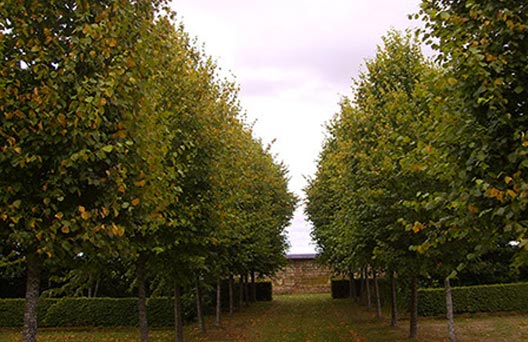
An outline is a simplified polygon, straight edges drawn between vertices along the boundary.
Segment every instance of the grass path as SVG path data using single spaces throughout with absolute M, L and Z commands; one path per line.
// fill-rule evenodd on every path
M 420 318 L 419 325 L 418 340 L 407 339 L 408 320 L 402 320 L 398 328 L 391 328 L 387 318 L 380 322 L 376 320 L 374 312 L 368 312 L 350 300 L 332 300 L 328 294 L 311 295 L 276 296 L 273 302 L 257 303 L 232 315 L 224 314 L 221 328 L 213 328 L 213 317 L 208 317 L 207 321 L 208 329 L 207 334 L 201 336 L 196 325 L 188 325 L 185 330 L 186 342 L 283 342 L 332 342 L 336 341 L 351 342 L 409 342 L 438 342 L 447 341 L 445 320 L 437 318 Z M 528 314 L 501 314 L 487 315 L 480 314 L 456 316 L 457 342 L 515 342 L 528 341 Z M 77 328 L 73 329 L 40 329 L 39 334 L 39 342 L 125 342 L 138 341 L 139 332 L 137 328 Z M 150 334 L 152 342 L 174 341 L 173 329 L 153 329 Z M 0 342 L 20 342 L 20 333 L 18 329 L 0 329 Z

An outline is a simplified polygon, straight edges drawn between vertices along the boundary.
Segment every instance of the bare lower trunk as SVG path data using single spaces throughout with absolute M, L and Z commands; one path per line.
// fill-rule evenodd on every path
M 378 320 L 382 320 L 381 302 L 379 290 L 377 274 L 376 270 L 373 270 L 373 275 L 374 285 L 376 304 L 376 316 Z
M 98 277 L 95 284 L 94 290 L 93 297 L 97 297 L 100 284 L 100 278 Z
M 221 281 L 220 277 L 217 277 L 216 290 L 216 310 L 215 325 L 216 327 L 220 327 L 221 323 Z
M 249 293 L 248 278 L 247 274 L 243 276 L 244 282 L 244 293 L 245 305 L 248 306 L 249 306 Z
M 244 276 L 240 275 L 239 280 L 239 289 L 238 304 L 238 308 L 239 310 L 242 306 L 242 304 L 244 297 L 244 290 L 243 277 Z
M 234 310 L 234 291 L 233 287 L 234 283 L 233 275 L 231 274 L 230 274 L 228 282 L 229 301 L 229 314 L 233 314 Z
M 183 333 L 183 323 L 182 300 L 182 293 L 181 288 L 177 283 L 174 290 L 174 302 L 175 324 L 175 342 L 183 342 L 184 338 Z
M 390 271 L 391 299 L 391 326 L 395 328 L 398 324 L 398 320 L 397 299 L 397 294 L 396 281 L 394 271 Z
M 409 337 L 412 338 L 416 338 L 417 334 L 417 306 L 418 302 L 417 289 L 417 283 L 418 281 L 417 276 L 413 276 L 411 280 L 411 287 L 410 308 L 409 307 L 410 315 L 410 330 Z
M 90 298 L 92 297 L 93 275 L 91 274 L 89 274 L 88 280 L 87 282 L 88 286 L 87 293 L 87 297 Z
M 146 298 L 145 281 L 146 277 L 145 272 L 146 272 L 145 265 L 145 257 L 141 255 L 138 258 L 136 265 L 136 272 L 138 287 L 138 313 L 139 317 L 140 337 L 140 342 L 148 342 L 148 323 L 147 319 Z
M 367 305 L 367 309 L 369 312 L 372 308 L 371 296 L 370 289 L 369 275 L 368 268 L 365 268 L 365 281 L 366 295 Z
M 349 276 L 349 297 L 353 299 L 356 299 L 356 289 L 355 284 L 354 273 L 350 273 Z
M 445 286 L 446 306 L 447 312 L 448 330 L 448 334 L 449 342 L 456 342 L 455 327 L 454 322 L 453 307 L 452 294 L 450 280 L 451 279 L 447 278 L 445 280 Z
M 23 342 L 37 342 L 37 309 L 39 297 L 41 262 L 36 255 L 27 255 L 27 274 L 26 289 L 24 313 Z
M 360 277 L 359 282 L 359 289 L 358 302 L 362 304 L 364 303 L 364 283 L 364 279 L 363 270 L 360 269 L 359 273 Z
M 197 317 L 201 333 L 204 334 L 206 333 L 206 328 L 204 318 L 202 302 L 202 294 L 199 277 L 196 277 L 195 286 L 196 284 L 195 292 L 196 290 L 196 299 L 197 313 Z
M 255 275 L 255 271 L 251 271 L 250 273 L 251 277 L 251 294 L 250 301 L 252 302 L 256 302 L 256 290 Z

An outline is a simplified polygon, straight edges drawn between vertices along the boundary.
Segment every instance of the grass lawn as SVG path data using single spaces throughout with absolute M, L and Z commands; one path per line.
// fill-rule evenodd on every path
M 222 328 L 213 328 L 212 318 L 208 319 L 208 333 L 202 336 L 198 331 L 196 325 L 188 325 L 185 330 L 186 341 L 192 342 L 207 341 L 276 342 L 302 341 L 323 342 L 341 341 L 366 342 L 388 341 L 393 342 L 408 341 L 408 320 L 401 320 L 398 328 L 389 327 L 388 318 L 380 322 L 375 319 L 373 312 L 368 312 L 363 308 L 358 306 L 350 300 L 332 300 L 328 294 L 311 295 L 276 296 L 273 302 L 255 304 L 231 316 L 224 314 Z M 513 342 L 528 341 L 528 314 L 504 314 L 493 314 L 462 315 L 456 317 L 457 341 L 462 342 L 491 342 L 504 341 Z M 71 329 L 39 329 L 39 342 L 111 342 L 138 341 L 139 331 L 135 328 L 75 328 Z M 417 342 L 447 341 L 445 320 L 438 318 L 420 318 Z M 153 329 L 150 335 L 152 341 L 174 341 L 174 335 L 171 329 Z M 0 342 L 20 341 L 20 329 L 0 329 Z

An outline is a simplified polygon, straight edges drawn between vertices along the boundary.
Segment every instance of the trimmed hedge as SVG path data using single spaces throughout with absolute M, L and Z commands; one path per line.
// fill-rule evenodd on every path
M 331 283 L 331 294 L 333 299 L 338 299 L 349 298 L 350 296 L 350 284 L 348 280 L 332 280 Z
M 24 302 L 25 300 L 21 298 L 12 298 L 8 299 L 0 299 L 0 327 L 19 327 L 23 326 Z M 49 309 L 52 306 L 60 300 L 57 299 L 40 299 L 38 307 L 38 324 L 43 326 L 43 319 L 46 315 L 46 313 Z
M 496 312 L 519 311 L 528 312 L 528 283 L 514 283 L 510 284 L 504 284 L 484 285 L 460 287 L 453 287 L 452 292 L 454 308 L 454 313 Z M 443 288 L 432 288 L 428 289 L 419 289 L 418 294 L 418 314 L 422 316 L 430 316 L 443 315 L 446 313 L 445 292 Z M 400 311 L 407 311 L 409 306 L 409 286 L 406 281 L 398 280 L 398 307 Z M 348 281 L 344 280 L 334 280 L 332 283 L 332 298 L 349 298 Z M 390 285 L 388 281 L 380 278 L 379 283 L 381 300 L 383 305 L 390 305 Z
M 138 317 L 137 298 L 90 298 L 80 297 L 78 298 L 40 298 L 38 308 L 38 326 L 50 327 L 97 326 L 138 326 Z M 147 303 L 147 314 L 149 325 L 153 327 L 168 326 L 174 326 L 174 304 L 172 298 L 161 297 L 159 298 L 148 298 Z M 23 325 L 24 299 L 0 299 L 0 327 L 19 327 Z M 184 321 L 189 322 L 196 318 L 196 307 L 194 296 L 189 293 L 183 296 Z M 271 282 L 256 282 L 257 301 L 272 301 L 272 287 Z M 223 299 L 228 296 L 227 291 L 223 291 Z M 238 286 L 235 286 L 236 294 L 238 294 Z
M 256 289 L 256 300 L 259 301 L 272 301 L 272 283 L 270 282 L 257 282 L 255 283 Z
M 40 298 L 38 308 L 38 326 L 51 327 L 62 326 L 66 327 L 79 326 L 138 326 L 138 319 L 137 298 L 70 298 L 56 299 Z M 172 326 L 174 322 L 173 299 L 165 297 L 160 298 L 150 298 L 147 302 L 147 313 L 150 326 Z M 0 304 L 0 327 L 19 327 L 23 325 L 24 299 L 1 299 Z M 195 319 L 195 302 L 191 296 L 183 300 L 184 319 L 187 323 Z
M 453 287 L 452 292 L 454 308 L 455 313 L 493 312 L 510 311 L 528 311 L 528 283 L 515 283 L 513 284 L 502 284 L 460 287 Z M 446 313 L 445 296 L 444 288 L 438 289 L 421 289 L 419 292 L 419 303 L 418 310 L 420 315 L 427 316 L 441 315 Z
M 132 298 L 117 299 L 113 298 L 68 298 L 59 301 L 48 309 L 43 320 L 44 326 L 132 326 L 137 325 L 137 300 Z

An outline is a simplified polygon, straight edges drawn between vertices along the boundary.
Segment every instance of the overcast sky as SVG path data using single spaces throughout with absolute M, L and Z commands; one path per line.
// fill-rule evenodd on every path
M 364 60 L 374 57 L 377 46 L 381 44 L 381 38 L 391 28 L 402 30 L 418 24 L 407 19 L 407 15 L 418 11 L 420 0 L 173 0 L 173 7 L 189 33 L 205 45 L 206 52 L 215 59 L 226 74 L 232 74 L 241 89 L 239 98 L 250 120 L 255 121 L 254 134 L 268 144 L 275 139 L 272 151 L 287 164 L 290 171 L 290 189 L 302 198 L 306 182 L 305 177 L 311 177 L 315 173 L 316 161 L 324 136 L 324 125 L 337 111 L 341 96 L 351 94 L 352 79 L 363 69 Z M 309 253 L 316 250 L 310 238 L 310 225 L 304 218 L 303 209 L 299 208 L 288 231 L 291 246 L 290 253 Z

